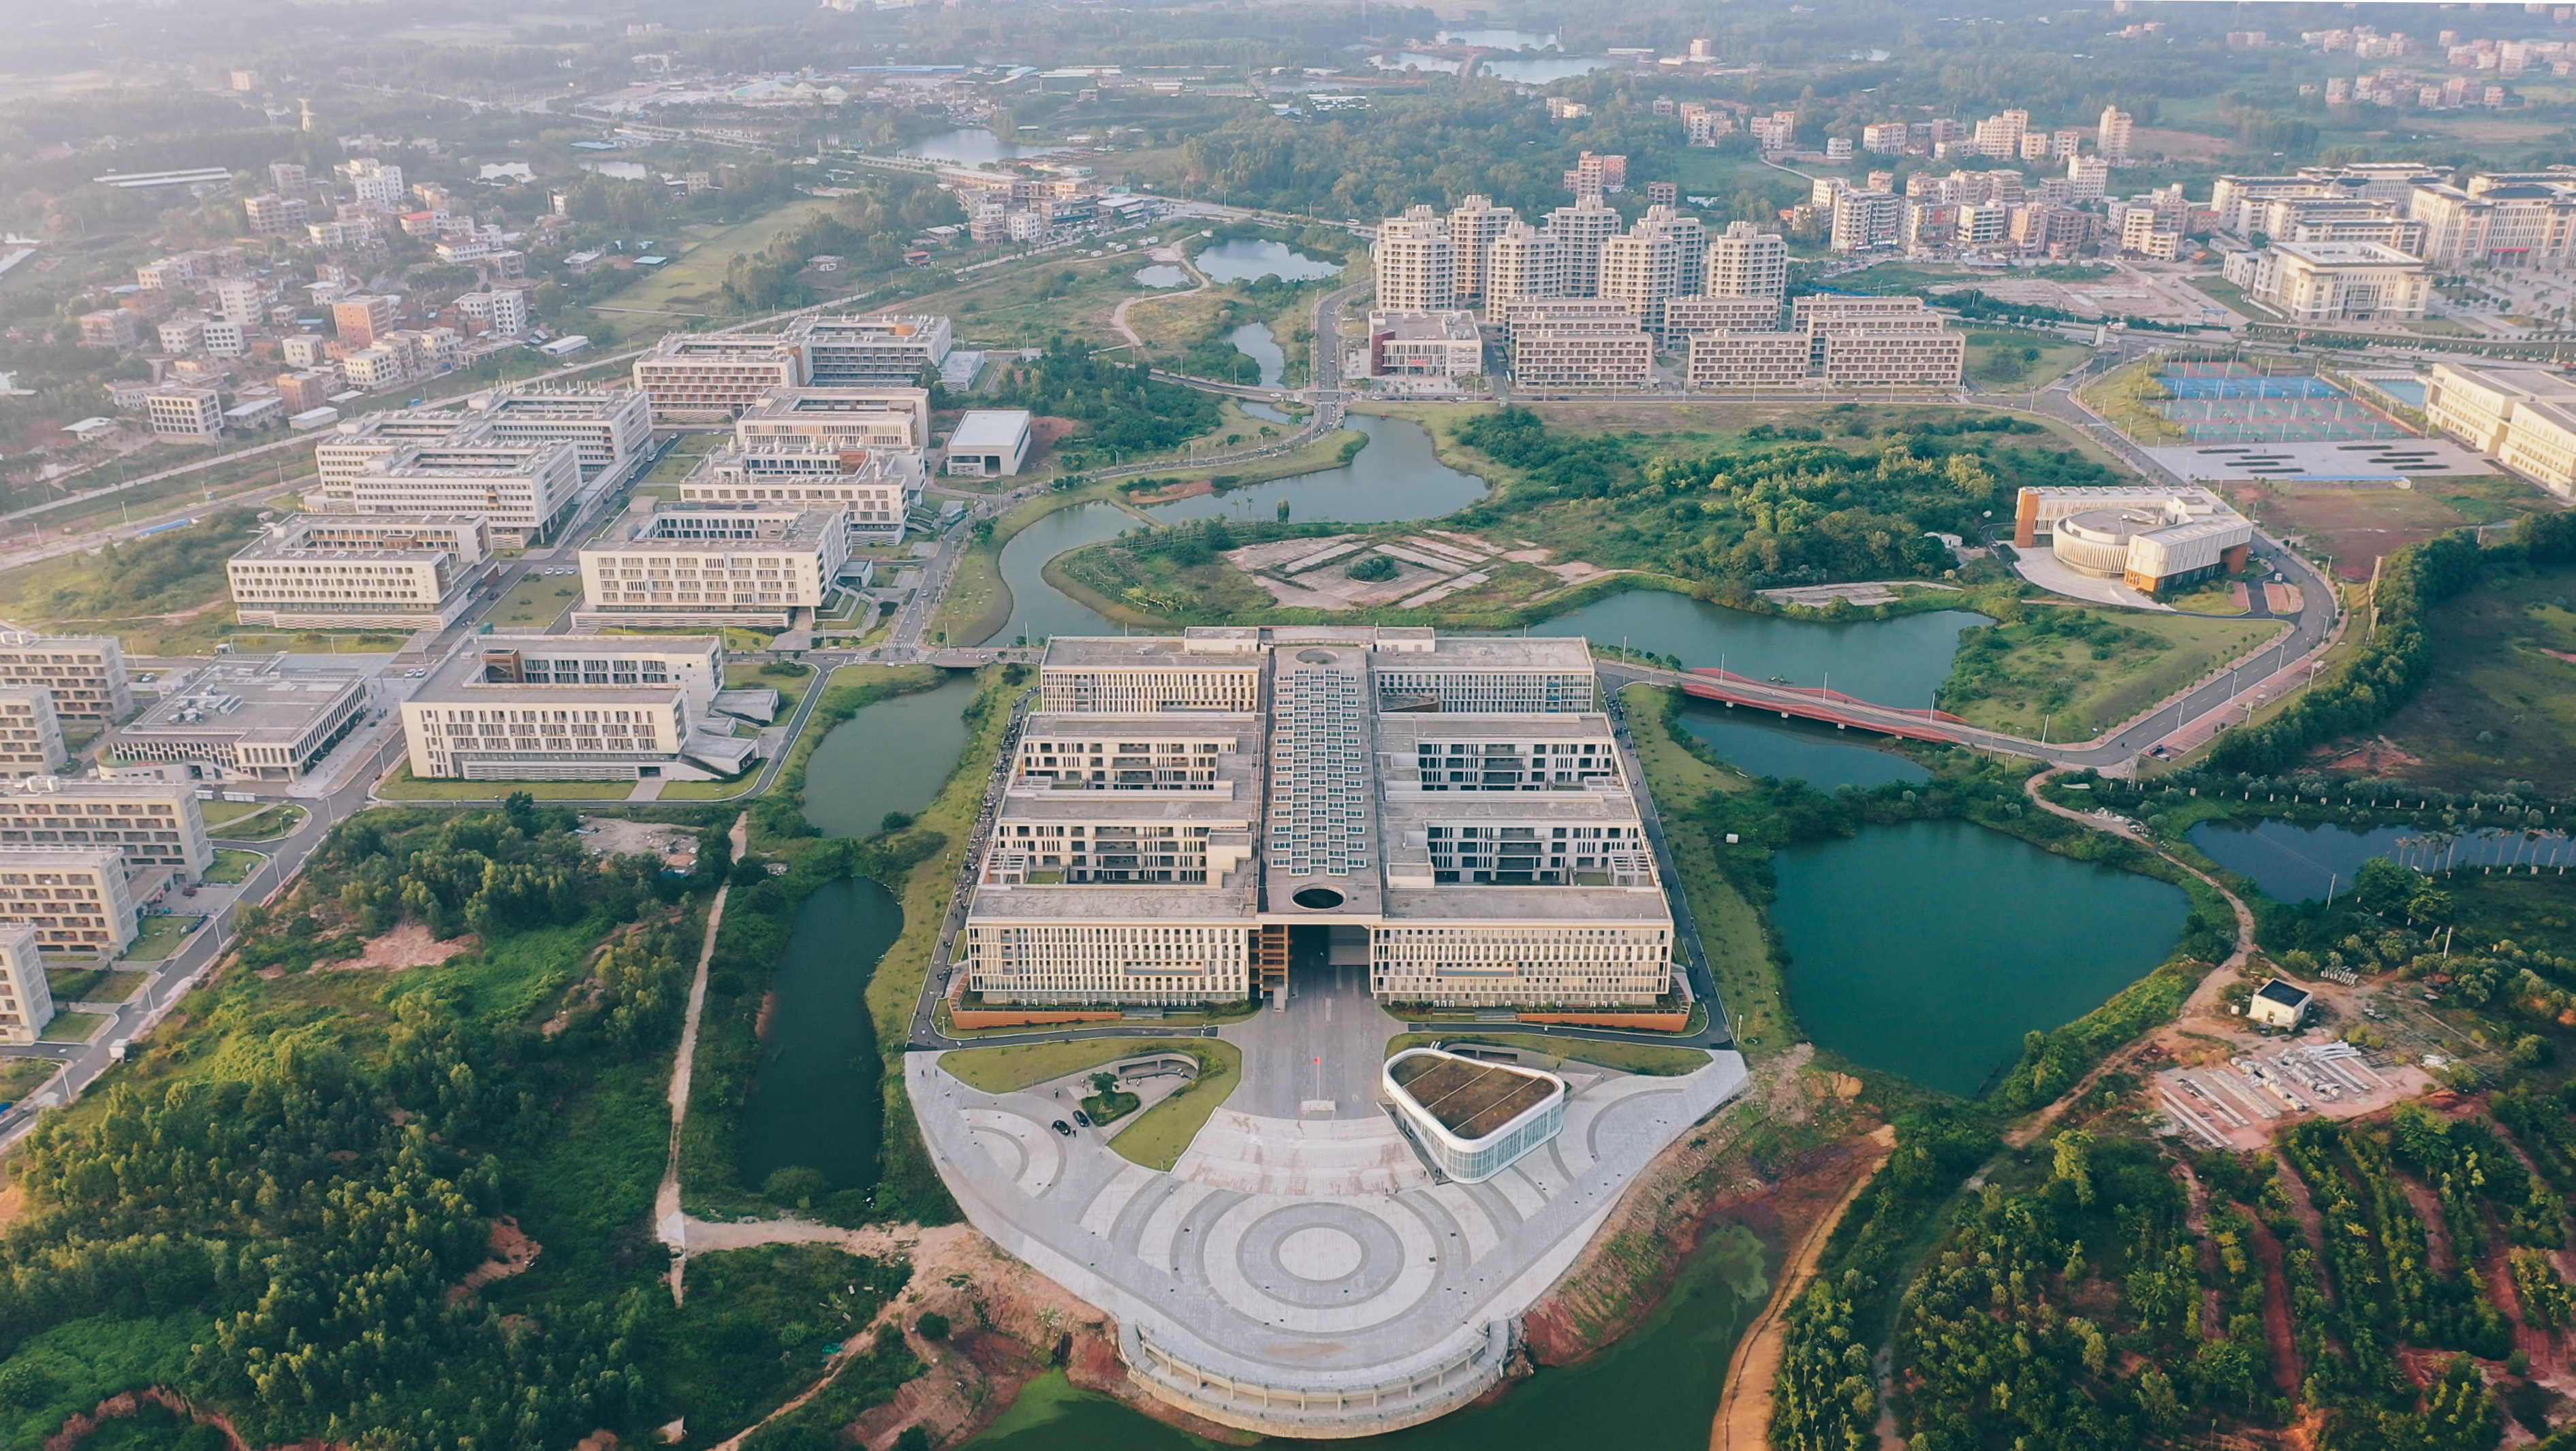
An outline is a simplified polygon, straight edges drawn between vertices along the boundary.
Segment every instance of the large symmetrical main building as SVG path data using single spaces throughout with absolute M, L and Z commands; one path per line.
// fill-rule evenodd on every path
M 1023 723 L 959 948 L 969 987 L 990 1001 L 1023 1004 L 1186 1005 L 1284 989 L 1291 960 L 1367 966 L 1378 999 L 1454 1006 L 1599 1008 L 1650 1004 L 1673 987 L 1674 926 L 1637 805 L 1641 784 L 1622 766 L 1582 640 L 1442 637 L 1415 627 L 1191 629 L 1178 638 L 1056 638 L 1042 663 L 1040 705 Z

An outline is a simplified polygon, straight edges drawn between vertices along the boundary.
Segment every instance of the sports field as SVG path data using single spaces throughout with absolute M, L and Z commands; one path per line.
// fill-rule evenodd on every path
M 2196 442 L 2339 442 L 2413 437 L 2411 432 L 2385 414 L 2324 379 L 2310 374 L 2267 374 L 2251 365 L 2234 362 L 2181 362 L 2168 365 L 2156 379 L 2170 397 L 2155 404 L 2156 411 Z

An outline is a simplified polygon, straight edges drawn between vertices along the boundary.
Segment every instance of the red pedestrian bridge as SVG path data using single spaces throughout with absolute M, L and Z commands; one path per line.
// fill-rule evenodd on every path
M 1821 687 L 1805 687 L 1762 681 L 1719 669 L 1701 668 L 1686 673 L 1679 686 L 1686 695 L 1730 705 L 1775 712 L 1782 717 L 1811 720 L 1908 739 L 1952 743 L 1969 743 L 1971 728 L 1964 719 L 1932 709 L 1906 710 L 1879 705 Z

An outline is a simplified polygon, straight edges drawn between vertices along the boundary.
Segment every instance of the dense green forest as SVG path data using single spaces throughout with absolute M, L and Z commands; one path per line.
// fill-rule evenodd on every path
M 631 1439 L 684 1413 L 704 1446 L 817 1378 L 827 1354 L 904 1287 L 906 1268 L 803 1245 L 699 1257 L 684 1310 L 660 1283 L 667 1258 L 643 1230 L 668 1133 L 665 1082 L 709 897 L 728 881 L 746 931 L 736 950 L 775 955 L 761 931 L 816 882 L 887 862 L 866 843 L 830 842 L 780 879 L 760 859 L 734 860 L 719 817 L 706 820 L 694 874 L 669 875 L 658 856 L 594 858 L 570 815 L 518 796 L 498 811 L 372 810 L 341 823 L 289 892 L 268 908 L 243 908 L 238 960 L 99 1095 L 42 1125 L 16 1167 L 28 1206 L 0 1245 L 0 1444 L 30 1446 L 108 1393 L 157 1383 L 226 1414 L 255 1445 L 309 1436 L 387 1448 L 559 1448 L 601 1428 Z M 368 936 L 405 922 L 464 943 L 461 956 L 397 975 L 327 970 Z M 468 1272 L 497 1254 L 494 1220 L 505 1215 L 542 1247 L 532 1268 L 465 1294 Z M 898 1340 L 843 1376 L 839 1395 L 886 1394 L 915 1371 Z
M 1069 445 L 1065 462 L 1076 468 L 1170 449 L 1217 426 L 1221 416 L 1216 397 L 1187 386 L 1154 380 L 1149 366 L 1116 362 L 1072 341 L 1058 338 L 1035 359 L 1015 362 L 1005 368 L 996 388 L 999 402 L 1083 423 L 1083 433 Z

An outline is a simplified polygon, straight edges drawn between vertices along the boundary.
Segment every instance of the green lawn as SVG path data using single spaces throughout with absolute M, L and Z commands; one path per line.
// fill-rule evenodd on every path
M 1579 1061 L 1643 1076 L 1680 1076 L 1696 1071 L 1711 1062 L 1707 1052 L 1695 1048 L 1563 1038 L 1535 1034 L 1474 1032 L 1470 1033 L 1405 1033 L 1389 1039 L 1385 1052 L 1390 1057 L 1403 1050 L 1440 1044 L 1483 1044 Z
M 695 240 L 667 236 L 657 241 L 657 249 L 674 260 L 659 269 L 639 270 L 635 281 L 589 306 L 610 315 L 625 327 L 674 325 L 671 317 L 632 318 L 633 312 L 709 316 L 732 312 L 720 290 L 735 253 L 757 253 L 782 233 L 830 209 L 830 203 L 803 198 Z
M 495 608 L 490 618 L 496 631 L 542 633 L 580 598 L 581 586 L 577 576 L 551 576 L 540 573 L 523 578 Z
M 2181 611 L 2197 615 L 2216 617 L 2233 617 L 2246 615 L 2249 611 L 2247 606 L 2238 604 L 2235 598 L 2232 581 L 2221 579 L 2191 593 L 2167 598 L 2164 602 Z
M 231 885 L 243 883 L 264 858 L 262 853 L 240 849 L 216 849 L 214 861 L 205 874 L 204 882 L 216 885 Z
M 125 960 L 143 962 L 163 961 L 177 951 L 204 921 L 204 917 L 172 914 L 158 914 L 141 918 L 137 937 L 123 955 Z
M 666 801 L 721 800 L 740 794 L 749 789 L 758 774 L 759 766 L 732 780 L 676 781 L 666 784 L 657 799 Z
M 2046 620 L 2039 610 L 2026 611 L 2025 622 L 1993 627 L 2006 648 L 1991 654 L 1977 648 L 1986 631 L 1971 632 L 1938 696 L 1942 708 L 1985 728 L 2036 739 L 2045 727 L 2052 741 L 2076 740 L 2138 715 L 2169 695 L 2274 638 L 2287 626 L 2273 619 L 2238 620 L 2095 607 Z M 2098 633 L 2089 639 L 2062 632 L 2062 621 L 2079 613 L 2094 622 Z M 2138 638 L 2142 635 L 2163 643 L 2161 648 Z
M 41 1040 L 60 1042 L 88 1042 L 111 1020 L 109 1015 L 73 1012 L 58 1013 L 40 1034 Z
M 202 802 L 210 834 L 220 837 L 238 840 L 270 840 L 290 834 L 301 825 L 307 814 L 304 808 L 282 803 L 264 805 L 252 803 Z M 217 808 L 228 808 L 222 816 L 218 817 Z
M 50 995 L 57 1004 L 82 1001 L 99 1002 L 124 1002 L 148 979 L 149 973 L 85 967 L 51 967 L 46 969 Z
M 2552 797 L 2576 788 L 2576 679 L 2576 622 L 2576 567 L 2562 566 L 2535 572 L 2498 572 L 2435 609 L 2428 624 L 2432 677 L 2379 731 L 2422 763 L 2406 768 L 2405 775 L 2454 791 L 2499 790 L 2505 780 L 2530 781 Z
M 2042 389 L 2089 358 L 2093 350 L 2083 345 L 2033 334 L 1997 331 L 1971 331 L 1965 365 L 1969 377 L 1983 387 L 2008 392 L 2027 392 Z
M 2284 320 L 2280 313 L 2245 296 L 2241 289 L 2217 273 L 2186 277 L 2190 285 L 2224 306 L 2252 320 L 2275 322 Z
M 1131 1162 L 1167 1173 L 1241 1079 L 1240 1050 L 1219 1040 L 1199 1040 L 1202 1069 L 1199 1077 L 1147 1111 L 1110 1141 L 1112 1149 Z
M 1092 1067 L 1157 1052 L 1186 1052 L 1206 1063 L 1210 1046 L 1226 1047 L 1215 1040 L 1116 1038 L 955 1050 L 942 1055 L 939 1066 L 969 1085 L 993 1095 L 1014 1092 Z
M 57 1072 L 60 1065 L 52 1058 L 8 1056 L 0 1058 L 0 1098 L 12 1103 L 38 1088 Z
M 538 800 L 623 800 L 633 791 L 632 780 L 589 782 L 568 781 L 544 782 L 473 781 L 414 778 L 407 764 L 378 786 L 376 794 L 388 800 L 500 800 L 513 793 L 525 792 Z
M 770 688 L 779 692 L 781 700 L 777 721 L 783 722 L 790 717 L 816 679 L 813 667 L 790 661 L 764 663 L 741 662 L 728 665 L 725 670 L 725 686 L 733 688 Z

